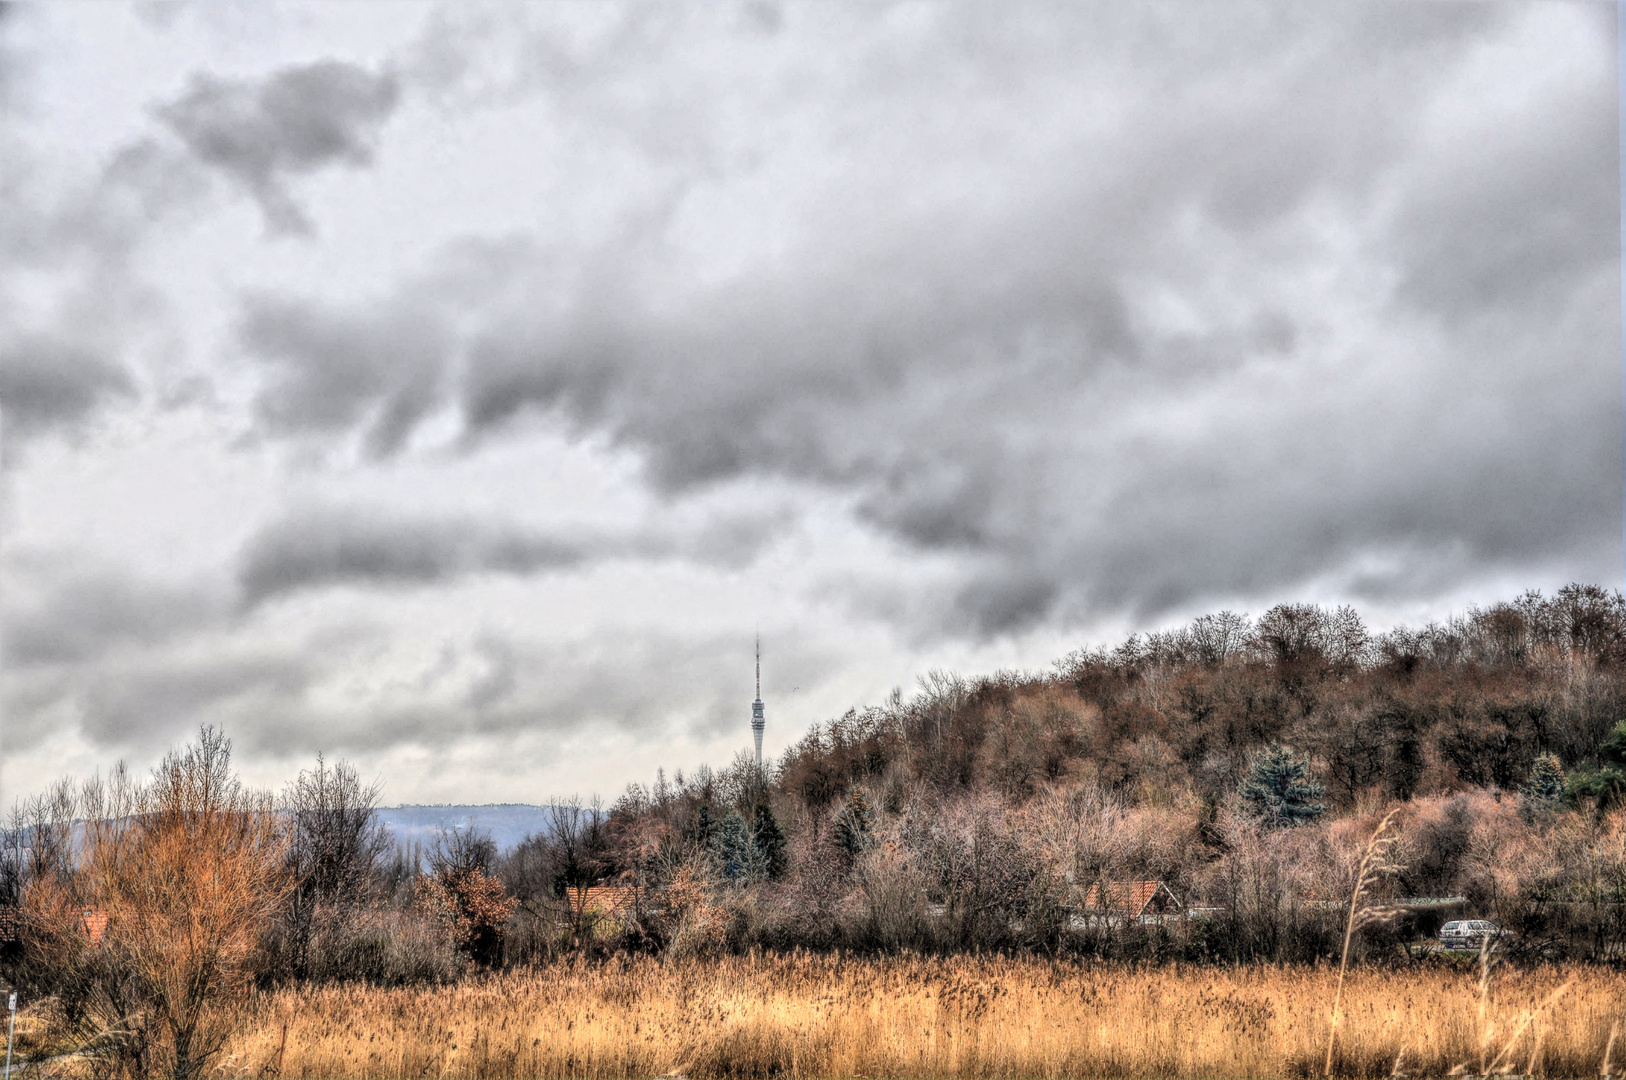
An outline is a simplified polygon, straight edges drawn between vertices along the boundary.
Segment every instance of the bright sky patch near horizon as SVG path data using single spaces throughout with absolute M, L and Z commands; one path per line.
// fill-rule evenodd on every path
M 109 4 L 0 7 L 0 357 L 4 799 L 123 757 L 142 767 L 208 722 L 225 728 L 250 779 L 277 786 L 323 751 L 385 781 L 385 801 L 536 802 L 726 760 L 749 745 L 752 633 L 762 630 L 770 754 L 822 721 L 932 669 L 1040 668 L 1074 647 L 1225 607 L 1257 613 L 1282 599 L 1355 604 L 1374 625 L 1419 621 L 1572 580 L 1618 585 L 1622 564 L 1621 293 L 1616 12 L 1606 4 L 760 4 Z

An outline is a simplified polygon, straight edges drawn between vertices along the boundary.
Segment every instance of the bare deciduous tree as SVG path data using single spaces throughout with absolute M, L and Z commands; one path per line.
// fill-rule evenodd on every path
M 389 848 L 389 835 L 375 814 L 379 785 L 363 785 L 354 766 L 341 760 L 330 767 L 320 754 L 314 769 L 303 771 L 284 793 L 283 803 L 289 826 L 289 868 L 295 882 L 284 924 L 292 975 L 309 976 L 313 969 L 312 946 L 325 935 L 342 934 L 372 903 L 379 864 Z
M 168 755 L 145 784 L 136 783 L 120 768 L 109 781 L 91 781 L 57 822 L 80 820 L 79 852 L 69 867 L 46 867 L 25 889 L 31 949 L 46 954 L 38 959 L 78 973 L 91 1012 L 99 1015 L 106 1037 L 100 1042 L 125 1072 L 186 1078 L 197 1075 L 224 1044 L 234 1016 L 230 1004 L 248 989 L 261 940 L 292 885 L 286 861 L 287 837 L 269 796 L 243 787 L 230 769 L 231 743 L 218 731 L 205 727 L 197 743 Z

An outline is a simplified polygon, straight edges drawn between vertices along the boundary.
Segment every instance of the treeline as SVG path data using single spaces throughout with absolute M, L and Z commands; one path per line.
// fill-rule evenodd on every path
M 1136 803 L 1158 802 L 1162 793 L 1187 792 L 1215 807 L 1230 799 L 1255 753 L 1276 742 L 1308 754 L 1336 809 L 1351 809 L 1364 798 L 1408 799 L 1483 787 L 1515 791 L 1543 752 L 1590 775 L 1611 728 L 1626 715 L 1626 609 L 1620 593 L 1572 584 L 1550 599 L 1534 593 L 1438 624 L 1371 636 L 1354 609 L 1281 604 L 1254 621 L 1229 612 L 1200 617 L 1181 630 L 1133 636 L 1114 649 L 1080 650 L 1058 662 L 1054 675 L 999 675 L 971 683 L 944 674 L 927 679 L 915 700 L 848 715 L 813 732 L 784 757 L 777 785 L 811 809 L 828 802 L 854 781 L 878 786 L 893 803 L 909 785 L 922 785 L 936 796 L 982 788 L 1018 804 L 1057 782 L 1091 781 Z
M 675 950 L 768 947 L 955 950 L 1003 948 L 1200 960 L 1314 960 L 1334 953 L 1363 844 L 1381 816 L 1394 807 L 1403 836 L 1381 894 L 1387 900 L 1458 900 L 1453 904 L 1395 904 L 1365 932 L 1365 945 L 1393 952 L 1449 915 L 1495 917 L 1509 932 L 1504 947 L 1530 956 L 1622 959 L 1626 938 L 1626 604 L 1620 593 L 1575 584 L 1548 598 L 1534 592 L 1439 623 L 1371 635 L 1354 609 L 1279 605 L 1256 619 L 1221 611 L 1174 631 L 1134 636 L 1114 648 L 1076 651 L 1044 673 L 1007 673 L 972 681 L 934 673 L 916 694 L 818 725 L 762 775 L 742 756 L 728 768 L 632 788 L 610 809 L 599 845 L 570 880 L 628 882 L 655 898 L 672 881 L 710 881 L 709 907 L 682 920 L 607 920 L 607 941 Z M 1138 880 L 1164 881 L 1199 917 L 1148 925 L 1091 914 L 1089 887 Z M 732 835 L 767 818 L 785 839 L 780 872 L 741 870 L 715 823 L 733 821 Z
M 630 950 L 672 956 L 793 948 L 947 952 L 1004 950 L 1141 959 L 1313 961 L 1336 953 L 1363 846 L 1381 816 L 1394 809 L 1400 833 L 1357 948 L 1398 959 L 1445 915 L 1495 917 L 1510 955 L 1619 961 L 1626 957 L 1626 610 L 1619 593 L 1572 585 L 1550 598 L 1533 593 L 1435 625 L 1372 636 L 1352 609 L 1283 604 L 1255 619 L 1224 612 L 1106 649 L 1076 651 L 1045 673 L 1006 673 L 972 681 L 935 673 L 914 694 L 819 725 L 763 770 L 748 759 L 632 787 L 611 806 L 557 804 L 546 829 L 506 853 L 481 834 L 453 831 L 425 850 L 394 845 L 373 812 L 378 796 L 348 764 L 318 761 L 279 794 L 249 792 L 233 777 L 229 742 L 209 729 L 142 781 L 122 771 L 84 783 L 66 781 L 15 809 L 0 847 L 0 938 L 6 977 L 28 995 L 56 1000 L 68 1026 L 129 1073 L 195 1073 L 222 1044 L 221 1005 L 258 987 L 298 981 L 441 982 L 476 969 Z M 1162 881 L 1179 900 L 1175 916 L 1143 922 L 1106 901 L 1131 881 Z

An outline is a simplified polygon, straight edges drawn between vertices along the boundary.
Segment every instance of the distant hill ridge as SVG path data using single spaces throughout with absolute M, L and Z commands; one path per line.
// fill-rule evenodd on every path
M 397 842 L 408 845 L 415 840 L 428 848 L 441 833 L 455 829 L 475 829 L 490 835 L 501 854 L 510 851 L 530 836 L 544 832 L 551 823 L 555 806 L 513 803 L 495 804 L 409 804 L 376 808 L 375 813 Z M 76 821 L 71 828 L 70 840 L 76 852 L 82 847 L 85 829 L 83 821 Z M 20 839 L 26 845 L 31 843 L 32 826 L 24 826 Z
M 489 834 L 501 852 L 509 851 L 531 835 L 543 832 L 552 820 L 554 806 L 516 803 L 492 804 L 410 804 L 377 808 L 378 818 L 390 831 L 396 841 L 405 844 L 415 841 L 429 846 L 443 832 L 453 829 L 475 829 Z

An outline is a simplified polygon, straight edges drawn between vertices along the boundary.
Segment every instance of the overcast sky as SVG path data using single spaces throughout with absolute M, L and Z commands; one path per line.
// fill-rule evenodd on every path
M 929 669 L 1041 668 L 1070 649 L 1226 607 L 1257 613 L 1282 599 L 1354 604 L 1379 628 L 1578 580 L 1618 586 L 1622 571 L 1621 303 L 1616 22 L 1613 4 L 882 4 L 70 4 L 6 7 L 0 19 L 0 542 L 5 800 L 122 757 L 141 767 L 206 722 L 225 727 L 251 780 L 279 785 L 322 750 L 385 782 L 385 801 L 538 801 L 728 759 L 748 745 L 753 633 L 762 632 L 770 754 L 846 707 L 877 702 Z

